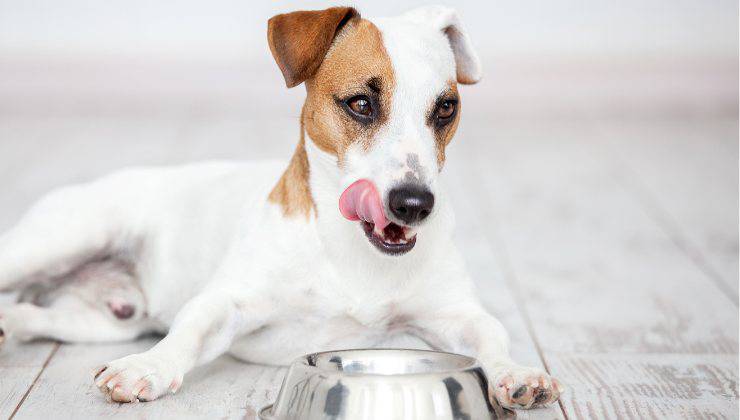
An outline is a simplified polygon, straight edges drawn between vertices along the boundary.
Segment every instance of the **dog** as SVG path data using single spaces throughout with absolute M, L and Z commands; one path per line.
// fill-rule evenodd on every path
M 131 340 L 150 332 L 166 336 L 148 351 L 109 362 L 94 371 L 94 384 L 113 402 L 151 401 L 179 389 L 187 372 L 227 352 L 244 361 L 276 365 L 286 364 L 302 354 L 329 349 L 371 347 L 388 334 L 400 332 L 414 335 L 436 349 L 477 357 L 489 376 L 489 396 L 509 408 L 532 408 L 557 401 L 563 387 L 544 370 L 517 365 L 509 355 L 507 334 L 501 323 L 483 308 L 451 238 L 454 221 L 450 204 L 438 182 L 450 143 L 460 120 L 461 102 L 457 84 L 475 84 L 481 77 L 481 64 L 454 9 L 438 6 L 418 8 L 396 17 L 367 20 L 350 6 L 280 14 L 268 20 L 268 44 L 288 88 L 304 83 L 307 93 L 300 120 L 301 136 L 290 162 L 209 162 L 173 167 L 127 169 L 88 183 L 61 188 L 41 198 L 0 240 L 0 291 L 20 291 L 18 303 L 0 309 L 1 339 L 49 338 L 67 342 L 107 342 Z

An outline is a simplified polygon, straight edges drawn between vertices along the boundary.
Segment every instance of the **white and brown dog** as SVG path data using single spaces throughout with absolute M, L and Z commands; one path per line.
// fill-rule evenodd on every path
M 186 372 L 227 352 L 246 361 L 281 365 L 304 353 L 332 349 L 370 347 L 389 334 L 402 331 L 419 337 L 434 348 L 471 355 L 481 362 L 491 379 L 491 394 L 507 407 L 529 408 L 553 402 L 560 396 L 561 386 L 543 370 L 519 366 L 509 356 L 505 328 L 480 305 L 459 253 L 450 240 L 454 217 L 437 180 L 445 161 L 445 151 L 461 118 L 457 83 L 474 84 L 481 76 L 480 63 L 453 9 L 427 6 L 393 18 L 365 20 L 352 8 L 339 7 L 318 11 L 302 11 L 275 16 L 268 21 L 268 44 L 289 88 L 304 83 L 308 92 L 301 116 L 301 139 L 286 169 L 284 163 L 206 163 L 167 168 L 137 168 L 116 173 L 91 183 L 58 189 L 40 200 L 13 229 L 0 238 L 0 290 L 21 290 L 21 303 L 0 309 L 0 339 L 44 337 L 73 342 L 127 341 L 148 332 L 167 333 L 151 350 L 115 360 L 95 371 L 95 384 L 114 401 L 152 400 L 180 388 Z

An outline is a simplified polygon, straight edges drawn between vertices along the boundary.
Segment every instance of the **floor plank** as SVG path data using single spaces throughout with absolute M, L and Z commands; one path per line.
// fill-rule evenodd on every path
M 611 354 L 559 353 L 548 352 L 548 363 L 570 387 L 563 402 L 566 410 L 574 419 L 615 418 L 630 418 L 634 419 L 653 418 L 734 418 L 737 414 L 737 357 L 730 355 L 641 354 L 637 356 L 628 353 L 619 355 Z
M 641 200 L 648 213 L 666 232 L 676 244 L 737 306 L 738 300 L 738 185 L 737 170 L 738 144 L 737 140 L 738 124 L 736 119 L 715 121 L 678 121 L 643 123 L 617 126 L 611 125 L 599 130 L 599 136 L 609 142 L 601 151 L 609 155 L 611 160 L 616 161 L 619 180 Z
M 56 345 L 51 343 L 33 343 L 20 346 L 4 346 L 0 354 L 0 418 L 9 418 L 21 404 L 39 375 L 42 371 L 44 365 L 52 355 Z
M 738 319 L 736 307 L 645 212 L 640 201 L 615 178 L 614 163 L 593 150 L 603 146 L 598 136 L 585 125 L 579 125 L 577 139 L 572 137 L 576 127 L 551 128 L 545 138 L 537 127 L 491 130 L 478 126 L 478 133 L 488 133 L 487 146 L 473 155 L 475 161 L 463 168 L 468 178 L 479 185 L 479 218 L 487 221 L 486 232 L 499 259 L 511 263 L 512 273 L 521 288 L 546 363 L 554 371 L 572 380 L 572 391 L 563 398 L 568 415 L 613 397 L 624 407 L 661 406 L 657 415 L 669 418 L 696 409 L 705 414 L 733 417 L 737 412 L 737 372 L 736 368 Z M 704 385 L 710 380 L 701 379 L 698 366 L 703 363 L 720 373 L 719 394 L 705 385 L 693 402 L 678 394 L 632 396 L 614 391 L 633 384 L 649 388 L 659 387 L 667 379 L 657 376 L 642 376 L 640 369 L 607 371 L 601 366 L 618 363 L 626 358 L 631 365 L 648 369 L 655 360 L 671 360 L 657 366 L 686 371 L 691 380 Z M 598 383 L 612 386 L 602 390 L 583 380 L 569 361 L 578 358 Z M 614 408 L 611 414 L 628 417 L 636 412 Z M 675 134 L 668 130 L 656 134 L 667 136 Z
M 211 364 L 197 369 L 188 375 L 186 384 L 178 393 L 150 403 L 124 404 L 108 403 L 92 384 L 91 373 L 95 366 L 117 358 L 149 348 L 157 340 L 145 339 L 137 342 L 105 345 L 63 345 L 39 379 L 33 391 L 16 415 L 16 419 L 56 418 L 59 412 L 68 413 L 78 418 L 108 418 L 112 416 L 122 416 L 126 418 L 254 418 L 258 410 L 276 397 L 275 392 L 282 380 L 284 369 L 245 364 L 226 356 L 220 358 Z

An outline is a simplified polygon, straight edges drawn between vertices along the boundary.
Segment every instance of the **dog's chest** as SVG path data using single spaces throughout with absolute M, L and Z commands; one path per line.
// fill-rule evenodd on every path
M 377 304 L 365 301 L 358 301 L 345 307 L 339 316 L 350 320 L 363 328 L 385 331 L 388 332 L 403 329 L 410 323 L 412 317 L 402 310 L 402 306 L 397 302 L 393 301 Z
M 374 347 L 384 342 L 387 337 L 403 333 L 407 330 L 411 317 L 398 311 L 395 305 L 383 305 L 377 308 L 372 305 L 365 307 L 343 306 L 334 306 L 317 299 L 310 305 L 299 307 L 284 316 L 280 321 L 272 323 L 255 333 L 237 340 L 232 347 L 231 352 L 235 356 L 249 361 L 272 364 L 284 364 L 303 354 L 334 349 Z
M 405 305 L 402 300 L 380 296 L 370 293 L 349 295 L 340 293 L 336 290 L 327 290 L 315 291 L 311 289 L 300 293 L 285 302 L 296 319 L 311 320 L 317 323 L 317 327 L 328 327 L 335 323 L 341 324 L 346 327 L 351 326 L 359 330 L 367 329 L 381 331 L 396 330 L 410 323 L 413 317 L 404 309 Z

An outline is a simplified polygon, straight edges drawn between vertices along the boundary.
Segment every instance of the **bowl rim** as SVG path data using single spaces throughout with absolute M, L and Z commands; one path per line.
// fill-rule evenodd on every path
M 433 350 L 383 347 L 385 348 L 355 348 L 325 351 L 310 353 L 297 358 L 292 365 L 299 364 L 309 370 L 319 372 L 328 376 L 359 377 L 378 377 L 382 378 L 397 377 L 409 377 L 435 375 L 441 375 L 453 372 L 463 372 L 477 369 L 481 369 L 480 365 L 477 359 L 470 356 L 449 352 Z M 332 371 L 326 370 L 314 365 L 309 364 L 309 358 L 322 355 L 353 352 L 360 352 L 362 351 L 372 352 L 381 351 L 386 351 L 440 354 L 462 359 L 466 359 L 467 365 L 456 368 L 444 369 L 428 372 L 416 372 L 387 374 L 379 373 L 368 373 L 364 372 L 360 373 L 339 371 Z

